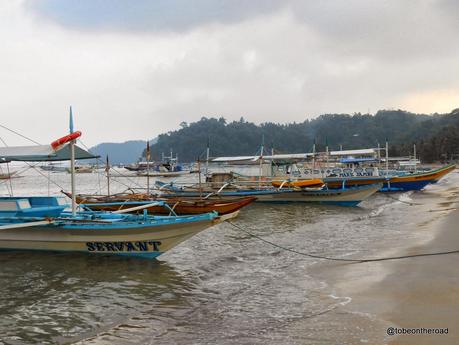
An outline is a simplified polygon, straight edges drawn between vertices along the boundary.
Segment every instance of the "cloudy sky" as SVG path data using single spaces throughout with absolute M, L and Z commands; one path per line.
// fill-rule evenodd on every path
M 10 127 L 44 144 L 68 131 L 68 106 L 73 105 L 76 127 L 84 132 L 83 140 L 88 146 L 101 142 L 151 138 L 162 132 L 177 128 L 181 121 L 192 122 L 204 116 L 223 116 L 230 120 L 242 117 L 255 122 L 272 121 L 277 122 L 300 121 L 325 113 L 375 112 L 379 109 L 400 108 L 421 113 L 448 112 L 459 106 L 459 2 L 454 0 L 395 0 L 391 1 L 347 0 L 310 1 L 304 0 L 67 0 L 0 0 L 0 101 L 1 125 Z M 0 128 L 0 136 L 10 144 L 16 144 L 16 140 Z

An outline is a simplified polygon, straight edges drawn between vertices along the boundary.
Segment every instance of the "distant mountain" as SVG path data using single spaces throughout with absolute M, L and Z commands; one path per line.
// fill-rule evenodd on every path
M 146 142 L 142 140 L 133 140 L 120 143 L 102 143 L 90 148 L 91 152 L 98 155 L 105 161 L 107 154 L 111 164 L 128 164 L 133 163 L 139 160 L 146 145 Z M 156 138 L 152 140 L 151 139 L 150 144 L 155 144 L 157 140 Z

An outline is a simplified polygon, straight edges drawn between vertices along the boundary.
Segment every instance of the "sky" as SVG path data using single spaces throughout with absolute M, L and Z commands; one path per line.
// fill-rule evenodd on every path
M 222 116 L 229 120 L 237 120 L 241 117 L 254 122 L 301 122 L 325 113 L 374 113 L 380 109 L 402 109 L 418 113 L 445 113 L 459 107 L 459 43 L 459 2 L 454 0 L 388 0 L 384 1 L 344 0 L 193 0 L 0 0 L 0 102 L 1 124 L 41 143 L 47 143 L 67 133 L 69 105 L 73 107 L 75 127 L 83 132 L 82 141 L 89 146 L 102 142 L 120 142 L 133 139 L 150 139 L 161 133 L 177 129 L 180 123 L 198 121 L 201 117 Z M 9 145 L 27 144 L 0 127 L 0 137 Z

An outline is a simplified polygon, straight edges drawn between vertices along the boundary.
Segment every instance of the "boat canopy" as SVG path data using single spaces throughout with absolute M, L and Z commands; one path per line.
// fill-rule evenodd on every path
M 350 156 L 369 155 L 376 155 L 378 151 L 378 149 L 375 149 L 371 148 L 369 149 L 364 149 L 350 150 L 334 151 L 330 151 L 329 155 L 332 156 Z
M 61 161 L 70 160 L 71 156 L 70 149 L 70 144 L 66 144 L 54 150 L 51 145 L 20 146 L 10 147 L 0 147 L 0 163 L 4 163 L 12 161 L 33 161 L 37 162 L 42 161 Z M 75 146 L 75 159 L 93 159 L 98 157 L 83 149 L 76 145 Z
M 353 163 L 370 162 L 375 162 L 379 161 L 375 158 L 367 157 L 359 158 L 350 157 L 346 158 L 343 158 L 338 162 L 346 164 L 347 163 Z
M 250 161 L 252 162 L 260 160 L 260 159 L 274 161 L 293 161 L 304 160 L 308 158 L 313 156 L 313 153 L 298 153 L 294 154 L 282 154 L 268 155 L 258 156 L 260 155 L 252 156 L 245 156 L 223 157 L 218 157 L 211 160 L 213 162 L 237 162 Z
M 249 161 L 255 161 L 259 159 L 259 156 L 234 156 L 230 157 L 220 157 L 214 158 L 210 161 L 215 162 L 230 162 Z

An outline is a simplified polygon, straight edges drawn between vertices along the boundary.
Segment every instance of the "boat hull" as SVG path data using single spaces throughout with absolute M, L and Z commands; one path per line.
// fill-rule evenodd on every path
M 100 223 L 77 223 L 71 222 L 60 224 L 51 224 L 43 226 L 26 227 L 11 229 L 1 229 L 0 234 L 0 250 L 25 250 L 67 252 L 76 252 L 103 255 L 117 255 L 150 258 L 155 258 L 196 234 L 211 226 L 221 222 L 220 218 L 215 218 L 215 213 L 199 216 L 190 216 L 189 220 L 183 219 L 179 222 L 163 218 L 154 223 L 150 222 L 143 224 L 133 222 L 129 224 L 121 223 L 112 223 L 108 224 Z
M 408 175 L 399 176 L 391 177 L 389 181 L 385 182 L 383 188 L 380 190 L 384 192 L 403 191 L 414 191 L 421 190 L 429 184 L 436 183 L 443 177 L 455 169 L 457 167 L 453 164 L 444 166 L 438 169 L 427 171 L 428 172 L 415 173 Z
M 380 177 L 334 177 L 324 178 L 324 181 L 329 188 L 341 188 L 351 186 L 360 186 L 383 182 L 383 186 L 380 191 L 384 192 L 405 191 L 414 191 L 421 190 L 429 184 L 438 182 L 443 177 L 455 169 L 455 165 L 448 165 L 431 171 L 416 173 L 398 176 Z
M 326 184 L 328 188 L 335 189 L 340 189 L 349 187 L 353 187 L 366 186 L 381 183 L 383 183 L 387 180 L 383 177 L 328 177 L 323 179 L 324 183 Z
M 216 200 L 190 200 L 173 198 L 169 200 L 165 199 L 164 201 L 172 208 L 177 215 L 184 215 L 208 213 L 214 211 L 221 215 L 232 213 L 237 211 L 243 207 L 248 205 L 257 199 L 254 197 L 245 197 L 231 200 L 224 200 L 220 201 Z M 134 206 L 145 204 L 148 200 L 142 200 L 137 202 L 134 200 L 129 202 L 117 203 L 87 203 L 77 197 L 77 202 L 81 204 L 82 203 L 90 209 L 100 211 L 116 211 L 130 208 Z M 168 214 L 172 212 L 169 209 L 163 206 L 153 206 L 145 208 L 149 214 Z M 150 201 L 154 202 L 155 200 Z
M 354 187 L 343 189 L 324 189 L 311 191 L 292 189 L 277 189 L 255 190 L 224 191 L 212 197 L 217 197 L 232 198 L 244 196 L 253 196 L 257 198 L 256 202 L 269 203 L 314 203 L 335 205 L 344 206 L 356 206 L 362 201 L 378 191 L 382 186 L 382 184 L 376 184 L 367 186 Z M 185 192 L 179 192 L 173 195 L 179 197 L 194 196 L 195 193 Z
M 139 171 L 136 176 L 143 177 L 177 177 L 181 176 L 188 175 L 193 172 L 189 171 L 182 171 L 162 172 L 148 172 L 144 170 L 143 171 Z

